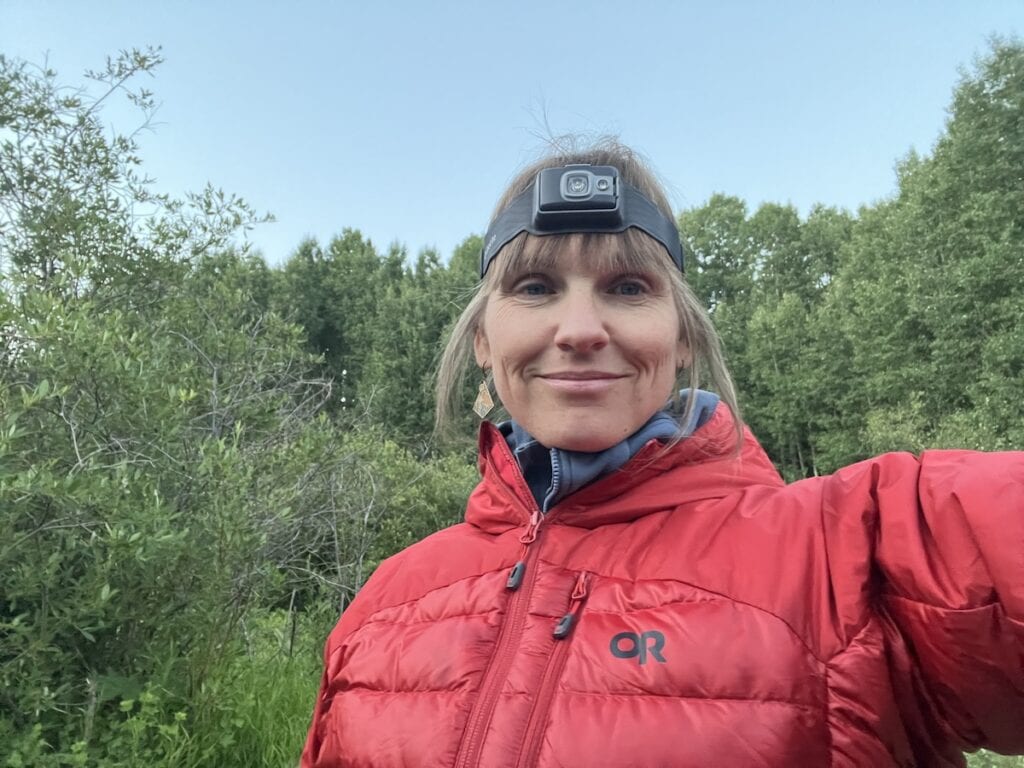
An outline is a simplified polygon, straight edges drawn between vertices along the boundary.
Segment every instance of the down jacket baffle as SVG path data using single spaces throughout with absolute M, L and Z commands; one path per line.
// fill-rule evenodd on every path
M 571 495 L 542 517 L 500 433 L 485 423 L 480 439 L 481 482 L 469 500 L 466 522 L 435 534 L 383 563 L 343 615 L 327 642 L 325 671 L 301 765 L 305 768 L 429 766 L 818 766 L 963 766 L 962 748 L 1024 753 L 1024 453 L 985 454 L 962 451 L 883 455 L 823 477 L 785 485 L 749 431 L 737 456 L 731 415 L 721 404 L 706 425 L 667 452 L 652 441 L 621 470 Z

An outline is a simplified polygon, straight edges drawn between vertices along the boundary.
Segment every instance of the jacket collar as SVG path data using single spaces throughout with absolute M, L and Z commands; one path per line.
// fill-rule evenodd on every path
M 709 391 L 684 389 L 669 406 L 671 410 L 658 411 L 634 433 L 613 446 L 597 452 L 582 452 L 544 446 L 527 432 L 522 426 L 511 420 L 499 425 L 498 429 L 504 436 L 541 511 L 545 514 L 552 506 L 596 480 L 621 468 L 652 439 L 666 443 L 688 436 L 711 417 L 720 398 Z M 692 407 L 685 422 L 681 420 L 692 400 Z
M 782 486 L 782 480 L 754 436 L 746 429 L 738 452 L 734 450 L 736 445 L 735 423 L 727 406 L 720 402 L 711 417 L 691 435 L 668 449 L 657 440 L 650 440 L 619 470 L 594 482 L 556 504 L 548 515 L 550 522 L 590 528 L 611 523 L 627 522 L 652 512 L 684 505 L 708 498 L 719 498 L 751 485 Z M 538 506 L 501 432 L 491 423 L 483 422 L 479 439 L 479 468 L 482 480 L 469 498 L 466 521 L 492 534 L 528 524 Z M 640 492 L 628 493 L 642 485 Z
M 669 441 L 680 434 L 680 425 L 669 412 L 660 411 L 632 435 L 607 449 L 594 453 L 581 452 L 545 447 L 515 422 L 507 422 L 497 427 L 504 436 L 535 499 L 545 514 L 555 504 L 599 478 L 619 469 L 651 440 Z

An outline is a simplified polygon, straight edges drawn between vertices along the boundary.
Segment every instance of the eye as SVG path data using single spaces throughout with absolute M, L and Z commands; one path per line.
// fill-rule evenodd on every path
M 638 297 L 643 296 L 650 292 L 651 288 L 645 280 L 636 277 L 628 276 L 617 280 L 610 286 L 610 292 L 614 294 L 626 297 Z
M 541 297 L 552 293 L 553 289 L 549 281 L 542 276 L 536 275 L 529 275 L 517 281 L 514 285 L 512 293 L 529 298 Z
M 550 292 L 550 289 L 544 284 L 540 282 L 532 282 L 521 285 L 519 291 L 523 294 L 530 296 L 539 296 L 544 295 Z

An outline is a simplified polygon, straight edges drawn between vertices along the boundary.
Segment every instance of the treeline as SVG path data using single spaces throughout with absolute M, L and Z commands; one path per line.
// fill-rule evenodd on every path
M 442 338 L 475 284 L 480 238 L 471 235 L 447 261 L 429 250 L 412 259 L 399 247 L 380 250 L 352 229 L 323 244 L 308 240 L 277 267 L 237 247 L 237 234 L 262 220 L 242 201 L 212 188 L 178 201 L 152 191 L 131 137 L 109 135 L 99 117 L 104 100 L 127 96 L 146 114 L 152 98 L 132 84 L 160 63 L 153 51 L 132 51 L 93 75 L 92 91 L 67 90 L 51 72 L 0 57 L 0 764 L 11 766 L 286 766 L 297 760 L 318 678 L 321 642 L 340 611 L 382 557 L 457 519 L 475 478 L 469 416 L 465 446 L 439 442 L 432 437 L 432 376 Z M 692 258 L 688 277 L 712 310 L 738 384 L 744 415 L 788 478 L 822 473 L 882 450 L 952 445 L 992 449 L 1024 446 L 1019 404 L 1024 385 L 1024 45 L 998 41 L 956 89 L 947 126 L 931 155 L 902 160 L 894 197 L 854 213 L 821 206 L 802 219 L 792 207 L 768 204 L 751 213 L 740 199 L 721 195 L 679 217 Z M 975 765 L 996 765 L 998 758 L 979 754 Z
M 819 205 L 802 221 L 792 207 L 765 204 L 751 215 L 740 199 L 717 195 L 701 208 L 683 213 L 679 221 L 699 264 L 691 279 L 712 310 L 735 374 L 745 415 L 780 468 L 790 479 L 834 470 L 848 463 L 887 450 L 956 446 L 992 450 L 1024 447 L 1024 422 L 1019 407 L 1024 388 L 1024 58 L 1020 44 L 997 44 L 975 72 L 965 77 L 955 91 L 946 127 L 929 157 L 912 154 L 898 164 L 898 194 L 855 215 Z

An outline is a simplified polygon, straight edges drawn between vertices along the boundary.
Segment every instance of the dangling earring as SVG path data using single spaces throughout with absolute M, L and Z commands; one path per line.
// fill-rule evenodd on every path
M 480 383 L 475 401 L 474 402 L 473 409 L 480 419 L 484 419 L 494 406 L 494 402 L 492 398 L 486 378 L 480 382 Z

